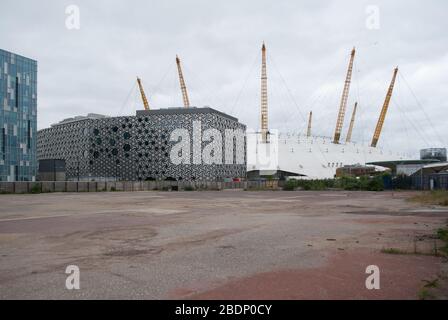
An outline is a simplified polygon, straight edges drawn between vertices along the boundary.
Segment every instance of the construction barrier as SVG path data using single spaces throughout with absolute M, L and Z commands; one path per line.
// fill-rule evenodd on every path
M 275 190 L 282 186 L 281 182 L 274 180 L 270 181 L 251 181 L 229 182 L 191 181 L 60 181 L 14 182 L 0 182 L 0 193 L 38 193 L 61 192 L 94 192 L 117 191 L 125 191 L 129 192 L 138 191 L 191 191 L 195 190 L 214 191 L 235 189 L 256 190 L 270 189 Z

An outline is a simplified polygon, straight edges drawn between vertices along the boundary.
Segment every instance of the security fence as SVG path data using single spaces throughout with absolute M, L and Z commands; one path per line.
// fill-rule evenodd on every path
M 276 189 L 280 187 L 278 181 L 253 181 L 231 182 L 213 182 L 193 181 L 189 182 L 173 181 L 81 181 L 39 181 L 35 182 L 0 182 L 0 193 L 35 193 L 58 192 L 84 192 L 129 191 L 182 191 L 205 190 L 215 191 L 227 189 L 245 189 L 249 190 L 264 189 Z

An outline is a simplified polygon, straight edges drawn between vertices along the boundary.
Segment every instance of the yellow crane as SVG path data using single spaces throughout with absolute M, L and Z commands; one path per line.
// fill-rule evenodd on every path
M 189 100 L 186 86 L 182 71 L 179 57 L 176 54 L 176 61 L 178 72 L 181 90 L 182 92 L 184 106 L 185 108 L 189 108 L 190 107 L 190 103 Z
M 339 111 L 334 136 L 333 143 L 338 144 L 340 139 L 341 134 L 344 121 L 345 113 L 348 97 L 350 86 L 352 73 L 353 65 L 355 54 L 355 48 L 353 48 L 351 52 L 351 55 L 349 63 L 343 91 L 341 99 Z
M 261 82 L 261 127 L 262 141 L 266 143 L 268 140 L 269 131 L 268 133 L 268 103 L 267 86 L 267 82 L 266 59 L 266 47 L 263 41 L 262 48 L 262 59 Z
M 346 143 L 352 142 L 351 141 L 352 133 L 354 125 L 355 117 L 357 109 L 357 103 L 356 101 L 353 110 L 351 119 L 348 131 L 346 138 Z
M 384 103 L 377 123 L 374 134 L 373 139 L 372 137 L 371 147 L 376 147 L 380 136 L 385 119 L 389 105 L 392 95 L 395 81 L 398 70 L 397 66 L 394 70 L 392 79 L 388 89 Z
M 142 85 L 141 80 L 138 76 L 137 78 L 137 82 L 139 87 L 140 92 L 144 107 L 145 110 L 150 110 L 149 104 L 147 99 Z
M 311 136 L 311 132 L 312 118 L 312 111 L 310 111 L 309 116 L 308 124 L 307 133 L 307 137 L 310 137 Z

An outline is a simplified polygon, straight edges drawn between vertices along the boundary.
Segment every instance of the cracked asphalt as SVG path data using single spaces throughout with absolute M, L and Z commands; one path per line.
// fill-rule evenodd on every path
M 436 229 L 447 224 L 448 210 L 423 206 L 405 200 L 413 193 L 408 192 L 282 191 L 236 191 L 199 192 L 124 192 L 0 195 L 0 299 L 310 299 L 415 299 L 425 280 L 430 280 L 446 271 L 446 261 L 430 255 L 438 241 L 432 237 Z M 381 269 L 381 290 L 365 289 L 365 268 L 373 263 Z M 65 286 L 67 265 L 77 265 L 80 270 L 80 290 L 68 290 Z M 392 247 L 419 254 L 393 255 L 382 253 L 381 249 Z

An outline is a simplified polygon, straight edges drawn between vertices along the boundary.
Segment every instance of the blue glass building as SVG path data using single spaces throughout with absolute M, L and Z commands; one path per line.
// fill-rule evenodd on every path
M 37 163 L 36 159 L 37 117 L 37 61 L 6 51 L 0 49 L 0 181 L 34 181 L 36 176 Z

